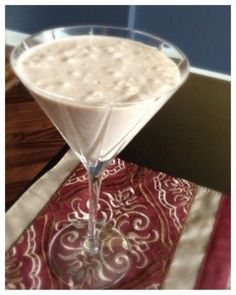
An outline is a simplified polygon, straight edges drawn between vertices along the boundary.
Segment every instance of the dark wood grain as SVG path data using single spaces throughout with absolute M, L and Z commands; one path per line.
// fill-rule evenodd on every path
M 6 209 L 8 209 L 21 195 L 37 177 L 37 176 L 41 174 L 52 160 L 62 149 L 65 150 L 65 143 L 61 136 L 22 84 L 18 82 L 7 65 L 6 70 L 6 83 L 7 87 L 6 96 Z

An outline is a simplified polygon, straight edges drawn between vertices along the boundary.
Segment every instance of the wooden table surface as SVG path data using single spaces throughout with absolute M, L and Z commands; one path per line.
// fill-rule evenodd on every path
M 35 180 L 37 176 L 41 175 L 44 169 L 56 155 L 66 149 L 65 142 L 59 133 L 46 116 L 22 84 L 18 82 L 7 64 L 6 73 L 6 131 L 6 209 L 8 209 Z

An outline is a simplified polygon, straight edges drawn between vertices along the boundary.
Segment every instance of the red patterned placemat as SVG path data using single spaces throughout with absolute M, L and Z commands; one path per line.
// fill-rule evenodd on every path
M 98 218 L 106 222 L 115 222 L 117 227 L 123 230 L 131 243 L 134 261 L 128 275 L 113 287 L 121 289 L 143 289 L 151 286 L 160 287 L 165 277 L 175 249 L 196 193 L 197 185 L 182 179 L 169 176 L 163 173 L 140 167 L 134 164 L 125 162 L 119 159 L 115 159 L 109 165 L 104 173 Z M 66 285 L 59 281 L 50 270 L 47 260 L 48 244 L 55 233 L 62 227 L 65 222 L 87 217 L 88 209 L 88 191 L 87 174 L 83 166 L 79 165 L 59 188 L 45 207 L 10 249 L 6 252 L 6 289 L 69 289 Z M 125 223 L 129 226 L 121 227 Z

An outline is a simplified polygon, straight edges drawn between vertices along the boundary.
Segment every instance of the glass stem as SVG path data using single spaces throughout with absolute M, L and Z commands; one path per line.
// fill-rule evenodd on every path
M 88 171 L 89 191 L 89 213 L 88 230 L 86 240 L 85 238 L 84 249 L 91 255 L 93 255 L 97 253 L 99 248 L 98 239 L 97 240 L 96 229 L 97 216 L 98 208 L 98 202 L 100 194 L 100 191 L 102 179 L 103 166 L 106 166 L 104 165 L 95 165 L 97 166 L 92 166 L 88 167 Z

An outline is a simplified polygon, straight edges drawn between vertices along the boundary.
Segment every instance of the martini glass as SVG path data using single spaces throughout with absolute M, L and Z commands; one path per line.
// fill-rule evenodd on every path
M 101 222 L 98 217 L 99 205 L 99 198 L 103 172 L 110 160 L 116 156 L 160 109 L 184 82 L 189 74 L 189 63 L 184 54 L 172 44 L 158 37 L 142 32 L 125 28 L 90 25 L 92 26 L 78 26 L 52 29 L 40 32 L 28 38 L 13 50 L 11 57 L 11 64 L 17 76 L 28 89 L 59 131 L 85 167 L 88 173 L 89 190 L 88 195 L 88 218 L 79 218 L 75 221 L 66 224 L 58 230 L 50 242 L 48 249 L 48 259 L 51 269 L 58 278 L 72 289 L 102 289 L 112 287 L 124 277 L 130 270 L 133 262 L 132 255 L 132 248 L 127 237 L 127 233 L 117 229 L 112 222 Z M 176 63 L 179 69 L 181 78 L 177 86 L 162 93 L 157 97 L 151 97 L 142 101 L 124 102 L 90 102 L 82 103 L 72 97 L 65 97 L 44 89 L 35 86 L 25 79 L 18 70 L 17 65 L 20 56 L 26 51 L 37 45 L 64 38 L 83 35 L 94 35 L 120 37 L 135 40 L 157 48 Z M 44 71 L 43 65 L 38 64 L 38 70 Z

